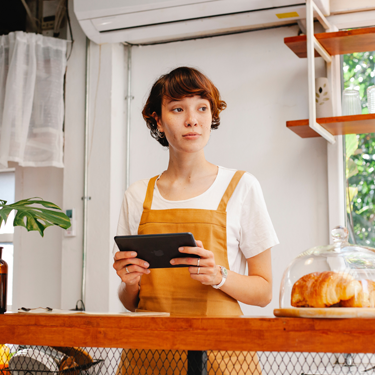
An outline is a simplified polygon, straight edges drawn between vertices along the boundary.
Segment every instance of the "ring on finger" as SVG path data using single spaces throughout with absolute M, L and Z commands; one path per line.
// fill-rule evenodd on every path
M 199 276 L 200 271 L 200 267 L 198 267 L 197 273 Z
M 198 258 L 197 263 L 197 267 L 199 267 L 200 262 L 200 258 Z
M 127 267 L 125 267 L 126 273 L 129 274 L 130 273 Z

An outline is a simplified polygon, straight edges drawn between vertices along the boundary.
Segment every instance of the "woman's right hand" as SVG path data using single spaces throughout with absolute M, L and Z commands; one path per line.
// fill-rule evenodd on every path
M 115 253 L 114 260 L 113 268 L 115 269 L 117 274 L 126 285 L 132 285 L 139 284 L 140 279 L 143 274 L 149 274 L 150 272 L 148 263 L 136 257 L 137 253 L 130 251 L 119 251 Z

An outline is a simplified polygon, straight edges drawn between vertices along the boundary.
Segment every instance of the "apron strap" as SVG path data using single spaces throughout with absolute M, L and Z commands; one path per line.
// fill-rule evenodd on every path
M 220 211 L 226 211 L 227 205 L 231 197 L 239 182 L 242 177 L 246 172 L 247 171 L 236 171 L 225 192 L 220 202 L 217 210 Z
M 153 197 L 154 188 L 155 184 L 156 181 L 159 176 L 152 177 L 149 181 L 146 193 L 145 199 L 143 205 L 143 209 L 146 210 L 150 210 L 151 208 Z
M 225 192 L 218 207 L 217 211 L 226 211 L 227 204 L 238 184 L 243 175 L 247 171 L 236 171 Z M 148 187 L 147 186 L 146 196 L 143 205 L 143 210 L 150 210 L 151 208 L 155 183 L 159 176 L 155 176 L 149 180 Z

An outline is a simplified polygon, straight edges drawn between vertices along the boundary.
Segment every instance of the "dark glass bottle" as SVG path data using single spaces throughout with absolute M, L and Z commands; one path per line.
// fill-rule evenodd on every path
M 8 267 L 7 263 L 3 260 L 1 259 L 2 257 L 2 253 L 3 247 L 0 247 L 0 314 L 2 314 L 6 312 L 7 304 L 7 285 Z

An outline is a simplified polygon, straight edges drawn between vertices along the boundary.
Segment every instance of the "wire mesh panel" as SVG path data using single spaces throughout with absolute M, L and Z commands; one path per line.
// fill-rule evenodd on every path
M 375 374 L 375 356 L 372 354 L 353 354 L 347 353 L 343 354 L 333 353 L 328 353 L 274 352 L 261 352 L 259 356 L 262 367 L 262 374 L 279 375 L 283 374 L 294 375 L 338 375 L 351 374 L 355 375 L 360 374 Z
M 344 375 L 375 374 L 375 356 L 371 354 L 327 353 L 275 352 L 212 351 L 158 350 L 109 348 L 74 348 L 30 346 L 19 346 L 13 345 L 7 363 L 0 366 L 0 374 L 13 375 L 23 375 L 62 374 L 69 375 L 134 374 L 151 375 L 155 374 L 172 375 L 178 374 L 189 375 L 304 375 Z

